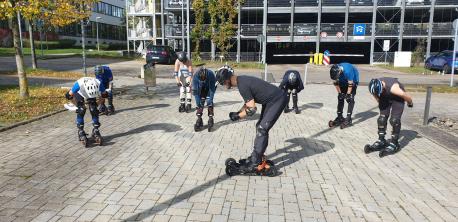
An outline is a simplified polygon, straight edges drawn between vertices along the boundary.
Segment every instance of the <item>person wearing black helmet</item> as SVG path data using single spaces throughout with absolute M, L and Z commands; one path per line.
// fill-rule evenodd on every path
M 248 76 L 237 76 L 230 67 L 222 67 L 217 73 L 216 78 L 219 84 L 224 86 L 228 89 L 233 87 L 237 87 L 244 101 L 242 108 L 238 112 L 229 112 L 229 117 L 233 122 L 251 115 L 252 117 L 257 111 L 256 104 L 261 104 L 262 108 L 260 113 L 260 117 L 256 124 L 256 137 L 254 141 L 254 149 L 250 157 L 241 160 L 238 165 L 243 173 L 253 173 L 265 166 L 266 162 L 267 161 L 268 169 L 274 167 L 272 162 L 270 162 L 264 159 L 264 154 L 268 145 L 269 131 L 274 125 L 283 111 L 287 103 L 287 96 L 281 89 L 259 78 Z M 230 174 L 230 170 L 226 173 Z M 230 163 L 234 161 L 229 161 L 228 164 Z
M 332 65 L 330 71 L 330 78 L 334 81 L 334 85 L 337 91 L 338 95 L 337 118 L 328 122 L 329 127 L 340 126 L 342 129 L 352 124 L 352 114 L 355 103 L 354 99 L 356 94 L 357 87 L 359 83 L 359 73 L 357 69 L 352 64 L 348 63 L 341 63 Z M 343 117 L 343 110 L 345 101 L 348 103 L 347 114 L 346 118 Z
M 210 132 L 213 126 L 214 122 L 213 118 L 214 114 L 213 101 L 216 89 L 216 80 L 213 71 L 203 67 L 201 68 L 194 74 L 192 82 L 192 93 L 195 98 L 197 110 L 196 109 L 197 120 L 194 128 L 196 132 L 201 130 L 203 126 L 203 122 L 202 118 L 204 106 L 206 101 L 207 104 L 209 121 L 208 119 L 208 131 Z
M 284 73 L 283 79 L 279 86 L 279 88 L 283 90 L 287 95 L 287 98 L 288 102 L 284 110 L 285 113 L 289 112 L 289 103 L 291 94 L 292 94 L 293 102 L 293 109 L 297 115 L 298 114 L 300 113 L 297 103 L 298 101 L 298 95 L 297 95 L 300 91 L 304 89 L 304 86 L 300 76 L 299 72 L 295 70 L 289 70 Z
M 385 77 L 377 79 L 372 79 L 369 84 L 369 91 L 374 97 L 377 100 L 380 111 L 380 115 L 377 120 L 378 126 L 378 140 L 371 145 L 366 145 L 364 149 L 365 153 L 368 153 L 376 151 L 380 151 L 378 156 L 382 157 L 396 153 L 400 148 L 398 140 L 400 135 L 401 127 L 401 119 L 404 108 L 405 102 L 407 102 L 408 107 L 413 107 L 413 102 L 412 98 L 405 90 L 403 84 L 400 83 L 397 78 L 392 78 Z M 389 116 L 390 117 L 389 121 L 393 129 L 391 135 L 391 139 L 388 143 L 385 139 L 387 124 Z
M 180 87 L 180 101 L 179 112 L 191 112 L 191 100 L 192 96 L 191 94 L 192 68 L 192 61 L 187 58 L 186 52 L 182 51 L 182 52 L 177 53 L 177 59 L 175 63 L 174 72 L 174 76 L 176 80 L 177 86 Z

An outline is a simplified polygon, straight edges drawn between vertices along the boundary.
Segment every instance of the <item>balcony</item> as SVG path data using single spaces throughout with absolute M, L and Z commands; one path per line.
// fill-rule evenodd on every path
M 131 39 L 137 39 L 141 40 L 146 39 L 152 39 L 153 37 L 153 32 L 151 28 L 140 28 L 142 29 L 128 30 L 128 38 Z
M 268 24 L 267 27 L 267 35 L 270 36 L 290 36 L 290 24 Z
M 182 7 L 186 9 L 187 5 L 187 0 L 167 0 L 166 3 L 165 8 L 172 8 L 181 9 Z M 192 2 L 193 1 L 189 0 L 189 3 L 192 7 Z
M 263 25 L 261 24 L 242 24 L 241 27 L 241 35 L 244 36 L 257 36 L 263 33 Z

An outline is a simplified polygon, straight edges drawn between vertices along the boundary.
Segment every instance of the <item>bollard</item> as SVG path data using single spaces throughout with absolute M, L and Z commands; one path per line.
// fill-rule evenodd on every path
M 431 98 L 432 91 L 432 87 L 430 86 L 428 86 L 427 89 L 426 100 L 425 104 L 424 117 L 423 125 L 428 125 L 429 119 L 429 114 Z
M 307 62 L 305 65 L 304 78 L 303 82 L 305 86 L 306 84 L 307 78 L 308 64 Z

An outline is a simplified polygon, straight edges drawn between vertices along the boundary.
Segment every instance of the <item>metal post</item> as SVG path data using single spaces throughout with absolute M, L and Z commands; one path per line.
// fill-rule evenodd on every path
M 264 80 L 267 81 L 267 65 L 268 67 L 267 63 L 263 63 L 265 64 L 264 69 Z
M 188 58 L 191 59 L 192 59 L 191 56 L 191 50 L 190 33 L 190 2 L 191 1 L 187 0 L 187 13 L 186 11 L 187 15 L 187 48 Z
M 295 5 L 295 0 L 291 0 L 291 9 L 290 26 L 290 36 L 291 40 L 289 41 L 294 42 L 294 21 Z
M 153 15 L 152 18 L 152 24 L 153 22 L 152 26 L 153 38 L 153 42 L 156 46 L 157 42 L 157 34 L 156 17 L 156 1 L 153 1 L 149 3 L 153 4 L 152 5 L 153 10 L 152 15 Z M 152 6 L 148 7 L 151 8 L 151 7 Z
M 126 1 L 126 9 L 125 13 L 126 19 L 126 32 L 127 38 L 126 36 L 127 50 L 127 51 L 128 56 L 130 51 L 129 40 L 129 11 L 130 5 L 127 3 L 130 1 Z
M 315 53 L 319 53 L 320 47 L 321 28 L 321 22 L 322 6 L 322 0 L 318 0 L 318 11 L 317 28 L 317 34 L 316 45 L 316 49 Z
M 424 118 L 423 125 L 428 125 L 429 119 L 429 114 L 431 98 L 432 88 L 431 86 L 428 86 L 427 89 L 426 99 L 424 113 Z
M 399 30 L 399 36 L 398 47 L 398 51 L 402 51 L 402 48 L 403 38 L 405 14 L 406 0 L 402 0 L 401 3 L 401 18 Z
M 373 10 L 372 21 L 371 34 L 371 38 L 370 55 L 370 64 L 372 67 L 373 63 L 373 57 L 374 51 L 376 26 L 377 8 L 377 0 L 373 0 Z
M 22 31 L 21 16 L 19 11 L 17 11 L 18 23 L 19 31 L 20 43 L 21 51 L 23 50 L 23 46 Z
M 85 44 L 85 21 L 83 20 L 81 20 L 82 37 L 82 51 L 83 63 L 83 67 L 84 75 L 86 78 L 87 74 L 86 63 Z
M 450 86 L 453 87 L 454 85 L 454 81 L 455 67 L 456 59 L 457 47 L 458 43 L 457 45 L 458 36 L 457 38 L 458 32 L 458 22 L 455 22 L 456 24 L 454 28 L 455 29 L 454 38 L 454 47 L 452 59 L 452 66 L 451 75 Z M 458 19 L 454 20 L 457 21 L 458 21 Z
M 182 25 L 181 29 L 182 35 L 182 51 L 185 51 L 185 45 L 184 41 L 185 43 L 184 36 L 184 3 L 182 0 L 181 7 L 182 5 L 181 10 L 181 17 Z
M 304 85 L 306 85 L 307 79 L 308 65 L 308 63 L 306 63 L 305 66 L 304 76 L 304 80 L 303 81 Z
M 350 4 L 350 0 L 344 0 L 346 1 L 345 18 L 344 36 L 345 42 L 348 42 L 348 21 Z
M 162 45 L 166 45 L 165 42 L 165 29 L 164 12 L 164 0 L 161 0 L 161 28 L 162 44 Z
M 266 63 L 266 54 L 267 36 L 267 18 L 268 12 L 267 14 L 268 6 L 268 1 L 266 0 L 264 0 L 263 4 L 263 36 L 265 37 L 265 41 L 262 42 L 262 62 L 265 63 Z
M 100 19 L 100 17 L 96 17 L 96 36 L 97 40 L 96 38 L 97 44 L 97 51 L 100 51 L 99 42 L 99 31 L 98 27 L 99 27 L 98 19 Z
M 429 58 L 430 56 L 431 44 L 433 28 L 434 20 L 434 11 L 436 0 L 431 0 L 430 14 L 428 26 L 428 30 L 427 45 L 426 58 Z
M 237 53 L 236 62 L 239 63 L 240 61 L 241 54 L 240 50 L 241 51 L 240 47 L 241 47 L 241 15 L 241 6 L 239 3 L 237 7 L 238 9 L 238 16 L 237 33 Z

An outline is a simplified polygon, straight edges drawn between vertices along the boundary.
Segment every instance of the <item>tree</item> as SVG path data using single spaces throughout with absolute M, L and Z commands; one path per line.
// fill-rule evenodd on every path
M 193 10 L 194 8 L 195 21 L 195 25 L 192 30 L 191 34 L 192 42 L 193 40 L 195 46 L 193 58 L 196 58 L 196 60 L 200 60 L 200 43 L 203 38 L 203 32 L 204 34 L 203 26 L 205 11 L 205 4 L 204 0 L 194 0 L 192 4 Z
M 221 52 L 222 56 L 226 56 L 228 51 L 232 46 L 231 40 L 235 35 L 236 26 L 233 23 L 238 14 L 238 5 L 243 4 L 243 0 L 209 0 L 208 6 L 208 10 L 210 17 L 211 24 L 210 22 L 211 29 L 208 31 L 211 32 L 211 38 Z
M 15 56 L 19 81 L 20 95 L 21 98 L 25 98 L 29 97 L 27 77 L 24 67 L 23 53 L 19 41 L 19 29 L 17 17 L 19 13 L 26 19 L 30 21 L 36 19 L 40 19 L 54 26 L 64 26 L 89 17 L 92 5 L 98 0 L 0 0 L 0 19 L 8 19 L 12 23 L 11 27 L 13 35 L 13 43 L 15 50 Z
M 413 53 L 412 54 L 414 66 L 419 66 L 420 63 L 424 62 L 425 58 L 425 48 L 426 50 L 425 43 L 425 39 L 417 39 L 417 44 Z

